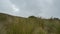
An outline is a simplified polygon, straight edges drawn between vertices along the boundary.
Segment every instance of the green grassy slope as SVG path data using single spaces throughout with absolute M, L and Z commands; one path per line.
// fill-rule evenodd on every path
M 51 19 L 53 18 L 48 19 L 44 19 L 33 16 L 31 16 L 27 18 L 20 17 L 14 16 L 13 16 L 6 14 L 0 13 L 0 34 L 60 34 L 60 20 L 57 18 Z

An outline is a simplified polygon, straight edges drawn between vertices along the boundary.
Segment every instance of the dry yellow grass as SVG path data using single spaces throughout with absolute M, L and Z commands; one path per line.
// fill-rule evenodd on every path
M 60 34 L 60 20 L 56 18 L 57 19 L 53 18 L 55 19 L 44 19 L 33 16 L 31 16 L 28 18 L 19 17 L 7 15 L 8 14 L 2 14 L 1 12 L 0 17 L 0 34 Z

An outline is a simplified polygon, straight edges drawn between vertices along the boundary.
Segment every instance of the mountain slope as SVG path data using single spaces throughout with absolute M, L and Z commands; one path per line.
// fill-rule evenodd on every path
M 56 18 L 44 19 L 33 16 L 29 16 L 28 18 L 19 17 L 6 14 L 2 13 L 0 13 L 0 34 L 60 34 L 60 19 Z

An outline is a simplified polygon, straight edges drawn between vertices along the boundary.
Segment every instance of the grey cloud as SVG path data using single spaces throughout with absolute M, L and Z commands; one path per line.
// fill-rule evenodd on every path
M 7 13 L 12 15 L 16 15 L 20 12 L 13 12 L 14 10 L 12 8 L 13 2 L 12 4 L 10 0 L 0 0 L 0 12 L 3 13 Z
M 15 15 L 22 16 L 26 17 L 31 15 L 40 16 L 47 17 L 47 18 L 52 16 L 56 17 L 60 17 L 59 13 L 60 15 L 60 0 L 0 0 L 0 12 L 3 12 Z M 19 11 L 13 12 L 12 5 L 13 3 L 18 9 L 19 7 Z
M 41 12 L 40 9 L 40 4 L 38 0 L 11 0 L 12 2 L 13 3 L 14 3 L 19 7 L 22 12 L 28 12 L 35 14 L 37 14 Z M 25 11 L 23 11 L 23 10 L 24 10 Z
M 0 10 L 3 11 L 10 11 L 11 9 L 11 4 L 9 0 L 0 0 Z

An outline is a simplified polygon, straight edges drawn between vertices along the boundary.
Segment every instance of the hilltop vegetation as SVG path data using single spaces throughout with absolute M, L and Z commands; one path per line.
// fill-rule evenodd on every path
M 60 34 L 60 19 L 56 18 L 44 19 L 37 17 L 33 16 L 29 16 L 28 18 L 19 17 L 15 16 L 13 16 L 6 14 L 0 13 L 0 34 Z

